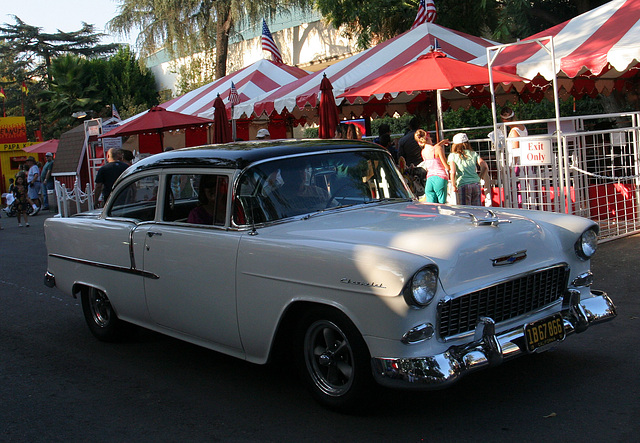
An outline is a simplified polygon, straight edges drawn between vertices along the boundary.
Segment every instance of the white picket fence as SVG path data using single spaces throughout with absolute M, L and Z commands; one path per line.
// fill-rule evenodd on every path
M 70 208 L 70 203 L 75 202 L 76 213 L 94 209 L 93 198 L 93 194 L 89 184 L 87 183 L 85 187 L 85 191 L 81 191 L 78 179 L 76 179 L 73 187 L 70 191 L 66 189 L 66 185 L 57 180 L 54 181 L 58 212 L 58 216 L 63 217 L 68 217 L 71 215 Z M 86 206 L 82 206 L 86 203 Z

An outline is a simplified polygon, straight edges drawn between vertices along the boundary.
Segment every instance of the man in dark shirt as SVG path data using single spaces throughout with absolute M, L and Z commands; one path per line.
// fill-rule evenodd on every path
M 107 163 L 98 170 L 95 181 L 96 182 L 94 196 L 94 201 L 95 207 L 99 207 L 100 198 L 102 195 L 102 201 L 106 202 L 112 190 L 113 185 L 119 176 L 127 169 L 128 165 L 120 160 L 121 156 L 118 148 L 111 148 L 107 153 Z
M 410 130 L 398 141 L 398 157 L 404 157 L 404 158 L 408 167 L 412 165 L 416 166 L 423 161 L 421 153 L 422 150 L 413 136 L 418 128 L 419 130 L 419 122 L 417 117 L 413 117 L 409 123 Z

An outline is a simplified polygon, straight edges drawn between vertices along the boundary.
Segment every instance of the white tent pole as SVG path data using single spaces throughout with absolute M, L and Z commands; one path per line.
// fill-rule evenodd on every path
M 437 103 L 437 108 L 438 130 L 438 140 L 442 140 L 444 139 L 443 132 L 443 124 L 442 101 L 442 91 L 438 89 L 437 91 L 436 89 Z
M 234 107 L 233 103 L 231 107 L 232 113 L 232 141 L 236 141 L 237 137 L 236 128 L 236 122 L 234 114 Z

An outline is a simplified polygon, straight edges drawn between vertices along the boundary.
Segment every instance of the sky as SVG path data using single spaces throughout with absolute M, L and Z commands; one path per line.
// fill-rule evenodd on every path
M 96 32 L 105 33 L 106 23 L 117 15 L 120 1 L 114 0 L 25 0 L 2 0 L 2 6 L 0 14 L 0 23 L 14 24 L 13 15 L 17 16 L 28 25 L 36 26 L 42 28 L 45 32 L 54 33 L 59 29 L 66 32 L 80 30 L 83 21 L 94 25 Z M 124 37 L 115 35 L 103 38 L 103 43 L 121 42 L 126 43 L 134 43 L 135 36 Z

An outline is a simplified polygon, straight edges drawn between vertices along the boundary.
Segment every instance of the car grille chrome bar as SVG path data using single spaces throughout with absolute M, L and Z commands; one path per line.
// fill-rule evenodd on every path
M 508 320 L 543 307 L 561 298 L 567 287 L 569 275 L 569 269 L 565 264 L 533 272 L 468 294 L 441 301 L 438 306 L 438 329 L 439 335 L 442 339 L 474 330 L 478 321 L 482 317 L 489 317 L 497 323 Z

